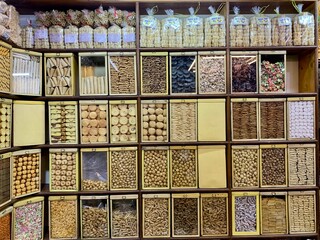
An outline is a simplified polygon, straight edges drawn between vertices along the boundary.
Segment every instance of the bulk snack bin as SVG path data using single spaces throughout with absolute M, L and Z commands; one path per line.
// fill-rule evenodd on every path
M 315 233 L 317 225 L 316 216 L 316 195 L 315 191 L 303 191 L 299 192 L 289 192 L 288 195 L 289 201 L 288 199 L 289 217 L 289 234 L 300 234 Z
M 197 94 L 197 73 L 198 69 L 197 62 L 197 52 L 170 52 L 170 74 L 171 72 L 170 79 L 170 94 L 174 95 L 189 94 Z
M 80 113 L 80 118 L 81 128 L 80 126 L 81 143 L 88 144 L 88 143 L 93 144 L 108 143 L 109 136 L 108 129 L 108 101 L 100 100 L 85 100 L 79 101 Z
M 229 231 L 228 230 L 229 226 L 228 215 L 228 193 L 207 193 L 200 195 L 201 223 L 201 236 L 207 237 L 218 236 L 227 236 Z
M 233 192 L 232 195 L 232 235 L 236 236 L 239 235 L 259 235 L 260 233 L 259 200 L 259 192 Z
M 1 211 L 0 212 L 0 235 L 3 239 L 7 239 L 9 240 L 11 239 L 12 225 L 12 215 L 13 207 L 9 207 Z
M 11 141 L 12 135 L 11 137 L 12 125 L 12 100 L 10 99 L 2 99 L 4 98 L 0 99 L 0 149 L 10 148 L 11 146 Z
M 26 95 L 37 96 L 41 96 L 42 92 L 42 53 L 13 48 L 12 51 L 12 70 L 11 87 L 11 91 L 13 94 Z
M 44 235 L 43 231 L 44 227 L 44 197 L 33 197 L 35 198 L 30 198 L 17 202 L 13 206 L 13 216 L 12 235 L 12 239 L 20 240 L 31 239 L 43 239 Z
M 110 148 L 110 190 L 137 190 L 138 186 L 138 158 L 137 147 L 119 147 L 117 148 Z
M 242 188 L 259 187 L 259 169 L 260 161 L 259 146 L 253 145 L 245 145 L 237 146 L 233 145 L 232 148 L 232 188 Z
M 40 192 L 41 188 L 41 149 L 32 149 L 30 150 L 23 150 L 12 153 L 12 198 L 17 198 L 24 197 L 28 195 Z
M 84 96 L 87 95 L 108 95 L 108 85 L 107 62 L 107 53 L 93 52 L 89 53 L 79 53 L 79 67 L 80 91 L 80 95 Z
M 287 105 L 288 113 L 287 122 L 288 140 L 302 140 L 315 139 L 315 117 L 316 119 L 315 112 L 315 97 L 301 97 L 299 98 L 287 98 Z
M 192 193 L 188 194 L 172 194 L 172 237 L 196 237 L 200 236 L 200 217 L 199 208 L 200 202 L 198 193 Z
M 286 51 L 259 51 L 259 77 L 260 75 L 259 82 L 260 82 L 259 87 L 259 93 L 282 93 L 286 92 Z
M 197 124 L 198 134 L 198 141 L 226 141 L 226 99 L 198 99 L 198 117 L 197 121 L 198 125 Z
M 206 146 L 198 146 L 198 150 L 199 182 L 199 188 L 227 188 L 227 179 L 226 156 L 226 145 L 218 146 L 208 145 Z
M 140 52 L 141 78 L 141 95 L 168 95 L 168 77 L 169 73 L 168 64 L 168 52 Z
M 75 70 L 76 64 L 74 55 L 71 53 L 44 53 L 44 64 L 45 88 L 45 96 L 75 96 Z
M 10 88 L 11 77 L 11 70 L 12 66 L 11 59 L 11 49 L 12 49 L 11 45 L 8 44 L 4 42 L 0 41 L 0 70 L 1 68 L 0 75 L 0 92 L 9 93 L 10 93 L 11 86 Z
M 142 122 L 141 120 L 142 137 L 141 135 L 142 142 L 168 142 L 168 100 L 141 100 L 141 116 Z
M 282 234 L 288 234 L 288 225 L 287 202 L 287 192 L 261 192 L 260 195 L 261 227 L 261 235 Z
M 197 99 L 171 99 L 170 102 L 170 142 L 192 142 L 197 141 Z
M 105 148 L 92 149 L 81 149 L 81 191 L 105 191 L 109 189 L 109 171 L 108 173 L 109 165 L 109 150 Z
M 78 179 L 78 156 L 77 149 L 69 148 L 71 149 L 49 149 L 49 159 L 50 163 L 49 167 L 50 177 L 50 192 L 58 191 L 56 192 L 71 191 L 78 191 L 79 186 Z
M 122 143 L 137 142 L 138 138 L 138 131 L 137 126 L 138 128 L 137 113 L 137 100 L 123 100 L 119 101 L 109 101 L 110 136 L 110 143 Z
M 199 94 L 226 94 L 226 52 L 222 51 L 215 51 L 207 52 L 198 52 L 198 64 L 199 62 L 198 71 L 198 88 Z
M 169 147 L 143 147 L 142 150 L 142 189 L 169 189 Z
M 171 183 L 170 185 L 172 189 L 189 188 L 198 188 L 198 175 L 197 146 L 174 146 L 170 148 L 170 175 Z
M 110 198 L 110 207 L 111 215 L 110 213 L 111 229 L 111 238 L 127 238 L 131 239 L 134 238 L 138 238 L 139 234 L 139 223 L 138 219 L 139 219 L 138 215 L 139 211 L 138 206 L 138 195 L 111 195 Z
M 231 69 L 231 93 L 258 93 L 258 52 L 253 51 L 251 52 L 231 52 L 230 55 L 231 60 L 230 65 Z
M 289 186 L 315 186 L 316 184 L 316 144 L 288 144 L 288 182 Z
M 48 102 L 49 108 L 49 130 L 50 144 L 76 144 L 78 141 L 78 106 L 76 101 L 67 101 L 63 102 Z
M 287 187 L 287 144 L 277 144 L 275 145 L 260 145 L 260 187 Z
M 49 238 L 53 240 L 72 239 L 77 239 L 78 235 L 78 209 L 77 196 L 49 196 L 48 202 L 49 220 Z
M 142 205 L 143 209 L 143 238 L 163 238 L 170 237 L 170 194 L 143 194 L 142 197 L 143 201 Z
M 231 121 L 232 139 L 234 141 L 241 141 L 258 140 L 258 121 L 259 117 L 258 112 L 258 98 L 231 98 L 231 113 L 232 117 Z
M 137 80 L 136 57 L 136 53 L 132 52 L 115 52 L 113 53 L 108 53 L 108 58 L 109 90 L 109 95 L 137 95 Z
M 11 188 L 12 187 L 11 182 L 12 177 L 11 174 L 11 157 L 12 153 L 6 153 L 0 155 L 0 206 L 2 206 L 10 202 L 11 200 L 12 191 Z
M 262 99 L 259 99 L 259 114 L 260 116 L 259 121 L 260 132 L 259 130 L 260 140 L 286 140 L 286 99 L 282 98 L 271 98 L 273 99 L 264 98 Z
M 81 239 L 104 239 L 109 238 L 109 211 L 108 196 L 80 196 L 80 208 L 81 230 Z

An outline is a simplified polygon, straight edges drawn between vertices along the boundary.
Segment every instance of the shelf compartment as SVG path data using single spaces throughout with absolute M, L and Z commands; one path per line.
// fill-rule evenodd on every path
M 201 221 L 201 236 L 206 237 L 227 236 L 229 231 L 228 230 L 229 221 L 228 220 L 228 193 L 209 193 L 200 195 Z
M 12 153 L 12 174 L 12 199 L 17 198 L 25 197 L 25 196 L 37 193 L 41 191 L 41 149 L 31 149 L 29 150 L 23 150 Z
M 170 194 L 142 194 L 143 206 L 143 224 L 142 222 L 143 230 L 143 238 L 161 238 L 170 237 L 170 211 L 171 213 L 170 204 Z
M 11 137 L 12 127 L 12 119 L 13 115 L 12 106 L 12 100 L 10 99 L 0 99 L 0 145 L 0 149 L 3 149 L 10 148 L 12 143 L 11 144 L 12 135 Z
M 0 232 L 0 236 L 4 237 L 2 238 L 5 239 L 11 239 L 12 230 L 11 226 L 12 226 L 11 222 L 13 217 L 12 218 L 13 207 L 8 207 L 0 212 L 0 223 L 1 227 Z
M 226 156 L 226 146 L 222 145 L 223 146 L 217 146 L 198 146 L 198 150 L 199 178 L 199 188 L 211 189 L 218 188 L 226 188 L 227 184 L 227 179 Z
M 80 96 L 95 95 L 93 96 L 100 95 L 108 95 L 108 85 L 107 56 L 107 52 L 91 52 L 89 53 L 79 53 L 79 71 L 80 87 L 79 85 L 80 91 Z
M 289 186 L 315 186 L 316 184 L 316 144 L 288 144 L 288 178 Z
M 80 196 L 80 208 L 81 230 L 81 239 L 102 239 L 109 238 L 109 206 L 108 202 L 109 196 Z
M 95 148 L 91 149 L 81 149 L 81 191 L 105 191 L 109 189 L 109 150 L 106 148 Z
M 139 234 L 139 215 L 138 217 L 139 210 L 139 206 L 138 195 L 110 195 L 111 223 L 111 237 L 114 238 L 130 238 L 130 239 L 134 238 L 138 238 Z
M 5 205 L 11 201 L 12 193 L 12 188 L 11 181 L 12 177 L 11 172 L 11 157 L 12 153 L 5 153 L 0 155 L 0 206 L 4 206 Z
M 98 100 L 99 101 L 93 100 L 84 101 L 79 101 L 80 111 L 80 120 L 81 126 L 80 128 L 81 142 L 86 144 L 91 143 L 93 144 L 98 143 L 98 144 L 103 143 L 108 143 L 109 138 L 109 134 L 108 132 L 109 128 L 108 123 L 108 101 Z
M 1 52 L 0 56 L 1 68 L 0 87 L 0 92 L 9 93 L 10 93 L 11 86 L 11 81 L 12 61 L 12 54 L 11 49 L 12 51 L 12 46 L 2 41 L 0 41 L 0 52 Z
M 78 205 L 77 196 L 49 196 L 48 200 L 49 224 L 49 239 L 57 240 L 70 239 L 77 239 L 78 235 Z
M 142 150 L 142 189 L 169 189 L 169 147 L 143 147 Z
M 199 193 L 195 193 L 191 194 L 172 194 L 172 237 L 200 237 L 200 214 L 199 210 L 200 206 L 200 202 Z
M 258 145 L 244 145 L 240 146 L 232 146 L 232 188 L 242 188 L 259 187 L 259 164 L 260 160 L 259 147 Z

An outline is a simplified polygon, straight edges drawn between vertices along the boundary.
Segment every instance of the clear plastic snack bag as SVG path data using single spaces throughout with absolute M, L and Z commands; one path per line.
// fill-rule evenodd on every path
M 257 6 L 254 6 L 251 11 L 255 14 L 254 15 L 250 20 L 250 46 L 270 46 L 272 45 L 271 38 L 271 20 L 269 16 L 263 15 L 263 13 L 266 9 L 268 6 L 261 7 Z
M 123 18 L 124 16 L 122 11 L 118 9 L 118 10 L 114 7 L 110 7 L 108 11 L 109 13 L 109 20 L 111 25 L 118 25 L 120 27 L 123 21 Z
M 84 26 L 79 28 L 79 47 L 82 48 L 93 48 L 93 28 L 91 26 L 87 25 Z
M 133 10 L 132 12 L 127 11 L 123 11 L 124 17 L 124 23 L 125 21 L 128 25 L 129 26 L 135 27 L 136 25 L 136 14 Z
M 115 24 L 108 28 L 108 44 L 109 48 L 121 48 L 122 38 L 122 28 Z
M 161 46 L 164 47 L 181 47 L 182 45 L 182 31 L 183 33 L 182 20 L 179 18 L 174 16 L 174 10 L 170 9 L 166 10 L 165 10 L 167 17 L 162 20 L 161 38 Z
M 280 14 L 280 7 L 275 7 L 277 8 L 273 11 L 278 15 L 272 19 L 272 45 L 275 46 L 291 46 L 292 44 L 292 19 L 284 14 Z
M 249 19 L 238 13 L 240 13 L 240 9 L 238 7 L 234 6 L 233 10 L 235 15 L 231 20 L 230 25 L 230 43 L 231 47 L 248 47 L 250 43 L 249 38 L 250 40 L 249 27 Z
M 68 49 L 74 49 L 79 48 L 79 39 L 78 41 L 79 35 L 79 30 L 77 26 L 73 25 L 68 25 L 64 30 L 64 34 L 65 48 Z
M 95 28 L 93 33 L 94 37 L 94 48 L 107 48 L 108 46 L 107 35 L 108 31 L 105 26 L 100 26 Z
M 81 23 L 80 21 L 82 16 L 82 12 L 81 11 L 69 9 L 66 14 L 66 21 L 67 25 L 73 25 L 79 27 Z
M 136 40 L 135 27 L 129 26 L 125 21 L 124 23 L 124 27 L 122 29 L 122 42 L 123 40 L 122 47 L 125 48 L 135 48 L 136 46 Z
M 183 21 L 183 47 L 203 47 L 204 35 L 204 29 L 203 20 L 201 17 L 197 16 L 196 15 L 199 9 L 199 6 L 196 10 L 192 7 L 191 7 L 187 10 L 189 10 L 190 16 Z
M 303 7 L 303 4 L 296 4 L 293 0 L 292 4 L 299 14 L 294 17 L 293 20 L 293 37 L 294 45 L 298 46 L 305 45 L 314 45 L 315 43 L 315 22 L 314 15 L 308 12 L 304 12 L 302 11 Z
M 214 7 L 210 6 L 208 8 L 211 14 L 212 15 L 208 17 L 205 19 L 205 23 L 204 34 L 205 32 L 204 41 L 204 46 L 207 47 L 222 47 L 226 46 L 226 29 L 225 18 L 224 16 L 219 14 L 220 10 L 223 8 L 224 4 L 220 4 L 220 5 L 217 10 Z
M 90 11 L 86 9 L 82 10 L 81 13 L 80 22 L 82 26 L 88 26 L 93 27 L 94 23 L 94 12 L 92 11 Z
M 102 5 L 100 5 L 100 7 L 96 9 L 95 8 L 94 15 L 94 27 L 98 27 L 102 26 L 106 28 L 109 26 L 109 12 L 105 10 L 104 10 Z
M 34 30 L 32 26 L 32 22 L 29 18 L 27 21 L 27 25 L 22 31 L 22 40 L 23 48 L 34 48 Z
M 160 39 L 161 40 L 160 34 L 161 30 L 161 26 L 160 22 L 154 15 L 158 10 L 157 6 L 156 6 L 152 8 L 147 8 L 146 11 L 148 15 L 144 17 L 141 18 L 140 23 L 140 46 L 143 47 L 151 47 L 149 48 L 156 47 L 160 47 L 161 45 Z

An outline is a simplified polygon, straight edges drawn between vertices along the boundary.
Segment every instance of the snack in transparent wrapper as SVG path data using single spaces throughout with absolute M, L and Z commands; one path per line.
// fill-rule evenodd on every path
M 121 26 L 123 21 L 124 15 L 122 11 L 120 10 L 118 10 L 114 7 L 110 7 L 108 11 L 109 13 L 109 20 L 111 25 L 116 25 Z
M 146 10 L 148 14 L 148 16 L 142 17 L 140 21 L 140 46 L 143 47 L 160 47 L 161 45 L 160 41 L 161 37 L 160 35 L 161 31 L 161 26 L 160 22 L 156 17 L 155 19 L 154 15 L 157 11 L 157 10 L 156 6 L 152 8 L 147 8 Z
M 162 20 L 161 37 L 162 37 L 161 42 L 161 46 L 164 47 L 181 47 L 182 45 L 182 34 L 183 30 L 182 25 L 182 20 L 176 17 L 174 17 L 174 10 L 170 9 L 166 10 L 165 11 L 168 16 Z
M 64 34 L 65 48 L 68 49 L 74 49 L 79 48 L 79 40 L 78 42 L 79 34 L 79 30 L 77 26 L 73 25 L 68 25 L 64 30 Z
M 94 48 L 106 48 L 108 47 L 107 34 L 108 30 L 103 26 L 98 26 L 100 27 L 95 28 L 93 32 L 94 38 Z
M 7 27 L 8 27 L 9 23 L 9 17 L 7 15 L 0 13 L 0 25 Z
M 8 9 L 8 4 L 7 6 L 6 2 L 2 1 L 0 1 L 0 13 L 6 13 Z
M 108 28 L 108 44 L 109 48 L 121 48 L 122 38 L 122 29 L 117 25 L 112 25 L 112 26 Z
M 81 15 L 79 19 L 82 26 L 86 26 L 87 25 L 91 27 L 93 27 L 94 23 L 94 17 L 95 15 L 93 11 L 90 11 L 86 9 L 84 9 L 83 11 L 82 9 Z
M 135 48 L 136 46 L 136 42 L 135 27 L 133 27 L 126 24 L 128 23 L 124 23 L 125 26 L 122 29 L 122 42 L 123 40 L 122 47 L 125 48 Z
M 294 17 L 293 20 L 293 39 L 294 45 L 298 46 L 305 45 L 314 45 L 315 43 L 315 22 L 314 15 L 308 12 L 302 12 L 303 4 L 300 4 L 296 5 L 293 1 L 293 5 L 299 14 Z
M 263 7 L 254 6 L 251 11 L 255 14 L 254 15 L 250 20 L 250 46 L 270 46 L 272 45 L 271 40 L 271 19 L 267 16 L 262 13 L 266 10 L 267 6 Z
M 64 28 L 66 25 L 66 13 L 60 11 L 52 10 L 51 15 L 51 23 L 54 27 L 54 25 L 58 25 Z
M 69 9 L 66 14 L 66 23 L 70 25 L 74 25 L 78 27 L 79 27 L 81 22 L 80 23 L 81 16 L 82 18 L 82 13 L 81 11 Z
M 34 30 L 32 26 L 32 23 L 30 19 L 27 20 L 27 25 L 22 31 L 22 47 L 25 48 L 34 48 Z
M 231 47 L 248 47 L 250 43 L 249 38 L 250 40 L 249 27 L 249 19 L 243 16 L 244 15 L 239 15 L 240 11 L 240 10 L 236 5 L 233 9 L 235 16 L 231 19 L 230 28 L 230 43 Z
M 35 48 L 42 49 L 49 49 L 49 33 L 48 28 L 44 26 L 39 26 L 41 27 L 37 27 L 34 31 Z
M 130 12 L 126 11 L 123 11 L 124 18 L 124 22 L 125 22 L 130 26 L 135 27 L 136 25 L 136 13 L 134 11 Z
M 275 46 L 291 46 L 292 44 L 292 19 L 284 14 L 280 14 L 280 9 L 278 6 L 274 11 L 276 12 L 277 16 L 272 19 L 272 45 Z
M 50 47 L 53 49 L 62 49 L 65 47 L 64 44 L 64 30 L 61 26 L 57 25 L 54 25 L 49 28 L 49 33 Z
M 79 47 L 82 48 L 93 48 L 93 28 L 91 26 L 87 25 L 80 28 L 79 29 Z
M 14 28 L 17 26 L 19 26 L 20 20 L 20 16 L 15 7 L 11 5 L 9 5 L 8 9 L 6 13 L 6 14 L 8 17 L 8 24 L 9 28 L 13 30 L 13 31 L 17 30 Z
M 109 25 L 109 12 L 105 10 L 104 10 L 102 5 L 100 5 L 100 7 L 95 10 L 94 13 L 94 26 L 97 27 L 103 26 L 107 28 Z
M 211 12 L 211 16 L 205 19 L 205 26 L 204 30 L 205 34 L 204 39 L 204 46 L 207 47 L 222 47 L 226 46 L 226 30 L 225 17 L 219 14 L 219 12 L 225 4 L 221 4 L 217 10 L 213 7 L 212 6 L 208 7 L 209 11 Z
M 49 12 L 35 12 L 36 22 L 38 26 L 42 26 L 47 27 L 47 28 L 51 26 L 51 13 Z
M 183 47 L 203 47 L 204 35 L 204 30 L 203 19 L 196 15 L 199 8 L 195 11 L 193 7 L 191 7 L 187 10 L 189 10 L 190 16 L 183 21 Z

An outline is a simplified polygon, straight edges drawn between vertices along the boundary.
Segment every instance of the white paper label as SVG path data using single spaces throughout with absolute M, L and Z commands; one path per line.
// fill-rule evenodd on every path
M 176 29 L 175 30 L 180 28 L 180 23 L 179 19 L 175 18 L 167 18 L 165 22 L 165 27 L 170 28 Z
M 225 23 L 225 20 L 223 16 L 213 16 L 209 17 L 209 23 L 212 25 L 221 25 Z
M 270 19 L 269 17 L 258 17 L 256 18 L 257 22 L 257 25 L 267 25 L 271 24 Z
M 244 17 L 238 16 L 236 17 L 234 17 L 232 21 L 232 24 L 235 25 L 248 25 L 249 23 L 248 19 Z
M 313 16 L 308 14 L 304 14 L 306 15 L 300 15 L 298 18 L 299 24 L 302 25 L 307 25 L 312 23 L 312 20 Z
M 291 24 L 291 18 L 287 17 L 282 17 L 278 18 L 278 25 L 281 26 L 290 26 Z
M 199 26 L 201 22 L 201 21 L 200 17 L 194 16 L 189 17 L 187 18 L 187 22 L 186 25 L 189 26 Z

